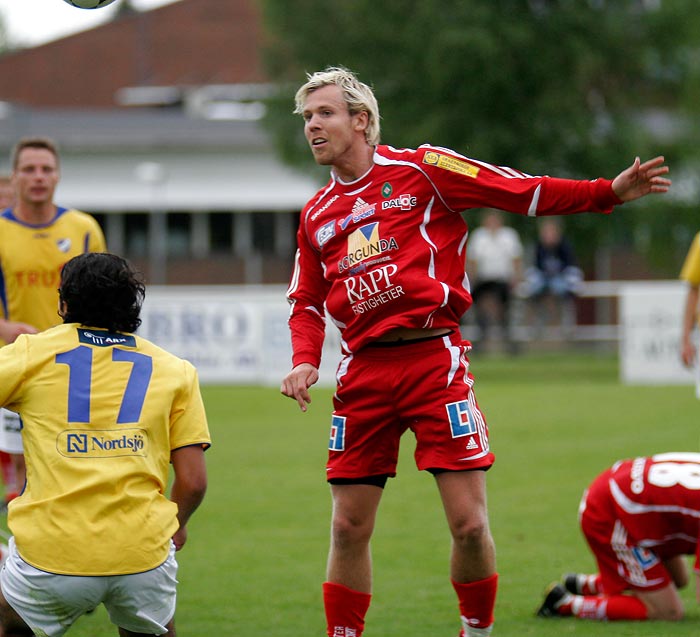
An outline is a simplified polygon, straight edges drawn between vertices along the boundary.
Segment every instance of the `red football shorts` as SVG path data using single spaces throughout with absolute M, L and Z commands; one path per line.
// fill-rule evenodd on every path
M 652 550 L 638 545 L 616 513 L 609 486 L 610 469 L 600 475 L 583 495 L 580 510 L 580 522 L 583 533 L 596 559 L 601 577 L 602 592 L 609 595 L 619 594 L 626 590 L 654 591 L 666 586 L 673 581 L 663 562 Z
M 447 336 L 400 344 L 368 346 L 341 361 L 337 374 L 338 385 L 334 400 L 327 468 L 327 479 L 353 479 L 381 475 L 396 476 L 400 437 L 408 428 L 416 437 L 415 462 L 420 470 L 434 469 L 451 470 L 485 469 L 493 465 L 494 457 L 489 448 L 487 424 L 475 398 L 465 345 L 456 331 Z

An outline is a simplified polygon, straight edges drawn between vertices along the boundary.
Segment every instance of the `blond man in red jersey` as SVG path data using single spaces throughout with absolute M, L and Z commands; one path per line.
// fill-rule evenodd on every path
M 330 550 L 323 592 L 329 637 L 360 637 L 371 598 L 372 580 L 370 541 L 385 481 L 395 475 L 400 436 L 410 427 L 417 439 L 416 460 L 418 468 L 434 474 L 452 538 L 450 577 L 458 598 L 464 636 L 483 637 L 491 633 L 497 584 L 495 549 L 488 522 L 485 472 L 493 462 L 485 419 L 476 401 L 466 355 L 470 346 L 459 336 L 459 320 L 472 301 L 464 271 L 467 228 L 459 213 L 468 208 L 495 208 L 530 216 L 592 211 L 610 213 L 614 206 L 653 193 L 665 193 L 670 186 L 662 156 L 642 163 L 638 158 L 613 180 L 580 181 L 539 177 L 465 157 L 448 149 L 426 145 L 416 149 L 396 149 L 379 143 L 379 109 L 371 88 L 346 69 L 330 68 L 311 75 L 296 94 L 296 111 L 304 117 L 304 133 L 317 163 L 331 168 L 331 180 L 305 205 L 299 225 L 297 254 L 289 291 L 293 368 L 282 381 L 281 391 L 305 410 L 311 401 L 309 389 L 317 380 L 327 312 L 340 330 L 344 356 L 338 369 L 327 468 L 333 501 Z

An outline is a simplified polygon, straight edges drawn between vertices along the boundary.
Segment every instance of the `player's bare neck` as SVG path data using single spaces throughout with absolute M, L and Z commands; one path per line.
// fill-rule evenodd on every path
M 19 220 L 25 223 L 33 225 L 41 225 L 46 224 L 52 221 L 56 215 L 56 207 L 53 203 L 31 204 L 21 202 L 16 204 L 13 210 L 14 216 Z
M 361 151 L 333 165 L 333 170 L 337 178 L 344 183 L 350 183 L 356 181 L 365 175 L 373 166 L 373 158 L 374 148 L 370 146 L 364 146 Z

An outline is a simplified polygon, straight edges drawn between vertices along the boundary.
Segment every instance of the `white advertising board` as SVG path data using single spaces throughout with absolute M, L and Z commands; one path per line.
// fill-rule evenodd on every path
M 286 286 L 152 286 L 148 288 L 142 313 L 143 323 L 138 333 L 197 366 L 202 384 L 259 384 L 277 386 L 291 367 L 291 344 L 287 323 L 289 308 L 285 296 Z M 619 288 L 620 343 L 619 348 L 621 381 L 627 384 L 691 384 L 695 382 L 694 373 L 682 366 L 679 355 L 681 317 L 685 300 L 685 285 L 679 281 L 626 283 Z M 339 331 L 328 321 L 319 384 L 333 386 L 335 371 L 340 359 Z
M 680 359 L 680 344 L 682 317 L 685 303 L 686 286 L 682 281 L 628 283 L 621 286 L 619 294 L 620 324 L 620 364 L 621 380 L 628 384 L 691 384 L 695 382 L 694 372 L 684 367 Z
M 283 377 L 291 368 L 291 344 L 287 321 L 290 309 L 285 297 L 286 286 L 150 286 L 147 291 L 142 313 L 143 322 L 137 333 L 194 364 L 203 384 L 250 384 L 279 385 Z M 328 324 L 323 353 L 319 384 L 333 386 L 335 371 L 340 357 L 339 334 L 334 325 Z

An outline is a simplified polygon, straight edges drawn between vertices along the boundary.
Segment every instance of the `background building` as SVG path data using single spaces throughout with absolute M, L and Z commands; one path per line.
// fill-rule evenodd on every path
M 9 172 L 9 152 L 19 137 L 43 135 L 53 138 L 62 150 L 62 176 L 56 202 L 93 213 L 103 225 L 110 249 L 125 255 L 145 270 L 151 283 L 261 283 L 286 281 L 290 273 L 298 211 L 319 186 L 312 177 L 281 164 L 261 123 L 265 108 L 262 100 L 275 88 L 268 83 L 261 64 L 263 40 L 260 15 L 253 0 L 184 0 L 149 11 L 123 13 L 105 25 L 37 47 L 0 55 L 0 170 Z

